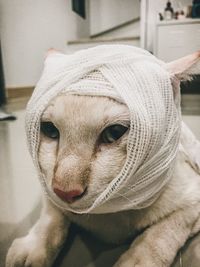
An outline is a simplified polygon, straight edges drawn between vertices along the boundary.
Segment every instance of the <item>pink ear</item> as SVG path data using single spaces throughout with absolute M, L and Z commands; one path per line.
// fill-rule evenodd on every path
M 200 50 L 192 54 L 179 59 L 166 64 L 167 69 L 171 74 L 175 76 L 180 80 L 186 80 L 190 79 L 192 75 L 199 74 L 200 74 Z
M 46 53 L 45 59 L 46 58 L 49 56 L 53 55 L 54 54 L 59 54 L 57 53 L 62 54 L 61 51 L 57 50 L 53 48 L 49 48 Z

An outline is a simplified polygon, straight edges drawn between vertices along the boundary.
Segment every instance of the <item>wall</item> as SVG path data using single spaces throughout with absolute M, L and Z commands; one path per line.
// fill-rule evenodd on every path
M 68 40 L 75 40 L 81 38 L 89 37 L 90 33 L 90 26 L 93 34 L 117 25 L 131 19 L 139 16 L 140 4 L 140 0 L 86 0 L 86 9 L 87 19 L 85 20 L 74 13 L 71 9 L 71 0 L 19 0 L 0 0 L 0 30 L 6 87 L 9 88 L 13 87 L 34 86 L 39 79 L 43 66 L 43 59 L 47 49 L 53 47 L 62 50 L 67 51 L 67 46 L 66 44 Z M 134 28 L 133 31 L 127 30 L 128 31 L 120 30 L 120 35 L 126 36 L 129 33 L 135 33 L 139 30 Z
M 116 38 L 131 37 L 139 37 L 140 35 L 140 21 L 137 21 L 125 26 L 123 26 L 123 27 L 110 32 L 104 33 L 104 34 L 100 36 L 95 38 L 96 39 L 102 39 L 107 38 L 112 39 Z
M 90 0 L 90 34 L 92 35 L 104 31 L 117 25 L 121 24 L 139 16 L 140 12 L 140 1 L 138 0 Z
M 89 35 L 89 19 L 84 20 L 71 11 L 71 0 L 41 0 L 43 1 L 37 0 L 0 0 L 0 32 L 6 84 L 6 87 L 18 87 L 35 85 L 41 73 L 43 64 L 43 60 L 46 50 L 51 47 L 54 47 L 58 49 L 65 50 L 67 40 L 76 39 L 80 37 L 84 37 Z M 87 13 L 88 11 L 88 3 L 87 5 Z
M 141 35 L 142 39 L 141 41 L 142 47 L 152 52 L 153 48 L 155 28 L 156 21 L 158 20 L 158 14 L 159 12 L 163 13 L 167 0 L 142 0 L 141 3 L 142 7 L 141 8 Z M 192 0 L 181 0 L 179 1 L 175 0 L 171 0 L 172 5 L 175 10 L 176 10 L 181 7 L 182 8 L 183 6 L 192 5 Z

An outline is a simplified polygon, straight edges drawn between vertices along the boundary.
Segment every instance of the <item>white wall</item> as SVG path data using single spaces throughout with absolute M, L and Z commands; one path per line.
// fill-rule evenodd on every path
M 90 0 L 90 34 L 93 35 L 111 28 L 128 21 L 134 18 L 139 17 L 140 11 L 140 1 L 138 0 Z
M 71 8 L 71 0 L 0 0 L 0 33 L 2 49 L 6 87 L 9 88 L 13 87 L 34 86 L 39 79 L 43 66 L 43 59 L 47 49 L 52 47 L 66 51 L 67 47 L 66 43 L 70 40 L 75 40 L 84 37 L 89 37 L 90 33 L 90 25 L 92 34 L 96 31 L 102 31 L 139 16 L 140 5 L 139 0 L 86 0 L 86 9 L 87 19 L 85 20 L 74 13 Z
M 65 50 L 67 40 L 76 39 L 80 37 L 85 37 L 89 35 L 89 19 L 84 20 L 73 12 L 71 10 L 71 0 L 4 0 L 0 0 L 0 31 L 4 68 L 6 87 L 11 87 L 30 86 L 35 85 L 40 76 L 43 64 L 43 60 L 46 50 L 51 47 L 54 47 L 58 49 Z
M 141 3 L 142 6 L 141 11 L 141 32 L 142 32 L 141 36 L 142 40 L 141 41 L 142 47 L 150 51 L 153 51 L 154 36 L 155 32 L 155 25 L 157 20 L 158 22 L 158 14 L 159 12 L 163 12 L 166 5 L 167 0 L 142 0 Z M 176 10 L 182 6 L 192 5 L 192 0 L 171 0 L 172 6 L 175 10 Z

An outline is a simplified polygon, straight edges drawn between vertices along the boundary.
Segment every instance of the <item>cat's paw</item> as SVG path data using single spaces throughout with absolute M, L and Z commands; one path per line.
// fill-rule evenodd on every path
M 155 259 L 155 258 L 151 256 L 153 255 L 148 253 L 144 254 L 145 251 L 143 249 L 134 251 L 136 250 L 133 249 L 131 248 L 123 254 L 115 264 L 113 267 L 164 267 L 163 263 L 158 259 Z M 167 265 L 166 265 L 164 266 L 169 266 Z
M 51 265 L 50 255 L 48 255 L 48 252 L 46 247 L 42 244 L 41 240 L 39 240 L 35 237 L 33 237 L 28 235 L 25 237 L 14 240 L 8 252 L 6 259 L 6 267 L 50 267 Z
M 119 262 L 118 260 L 113 267 L 162 267 L 157 265 L 156 266 L 153 262 L 147 261 L 143 261 L 145 260 L 135 258 L 135 259 L 131 257 L 125 259 L 124 258 L 120 258 Z

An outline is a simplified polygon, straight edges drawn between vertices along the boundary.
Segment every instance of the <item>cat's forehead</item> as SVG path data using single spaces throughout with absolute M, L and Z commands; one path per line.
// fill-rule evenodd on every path
M 129 111 L 126 105 L 119 103 L 116 101 L 107 97 L 93 96 L 67 95 L 58 95 L 55 99 L 53 99 L 44 112 L 42 118 L 44 120 L 55 120 L 63 123 L 74 122 L 82 124 L 88 122 L 95 123 L 109 123 L 112 119 L 112 121 L 116 122 L 124 120 L 125 121 L 129 120 Z

